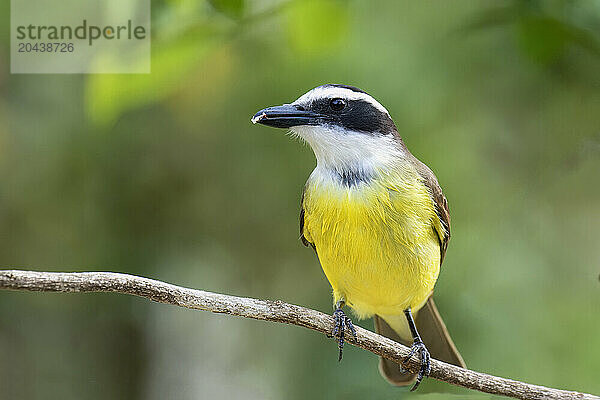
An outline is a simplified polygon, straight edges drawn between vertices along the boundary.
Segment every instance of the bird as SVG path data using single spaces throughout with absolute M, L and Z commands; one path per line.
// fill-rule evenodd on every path
M 450 219 L 448 203 L 434 173 L 409 151 L 387 109 L 366 92 L 354 86 L 338 84 L 325 84 L 310 90 L 291 103 L 262 109 L 251 118 L 252 123 L 283 129 L 308 144 L 314 152 L 317 164 L 303 187 L 300 210 L 300 239 L 304 245 L 314 250 L 324 273 L 332 288 L 334 306 L 332 336 L 336 338 L 341 362 L 344 342 L 351 338 L 356 339 L 356 331 L 351 319 L 343 310 L 348 305 L 359 319 L 374 317 L 376 332 L 411 348 L 403 363 L 416 354 L 420 360 L 418 372 L 414 373 L 387 359 L 380 358 L 379 369 L 383 377 L 396 386 L 412 386 L 415 391 L 424 377 L 431 373 L 431 357 L 462 367 L 466 365 L 451 338 L 432 297 L 450 237 Z

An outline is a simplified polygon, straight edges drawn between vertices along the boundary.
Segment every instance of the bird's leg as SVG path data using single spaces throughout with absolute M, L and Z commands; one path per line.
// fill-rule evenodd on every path
M 345 334 L 348 329 L 356 341 L 356 331 L 352 322 L 350 318 L 343 312 L 342 307 L 346 304 L 342 299 L 336 303 L 334 313 L 333 311 L 334 324 L 332 332 L 332 337 L 336 338 L 338 342 L 339 356 L 338 361 L 341 361 L 343 353 L 343 348 L 345 340 Z
M 415 383 L 411 389 L 412 392 L 417 389 L 424 376 L 428 376 L 431 370 L 430 355 L 417 330 L 411 311 L 410 307 L 403 311 L 404 312 L 408 322 L 409 327 L 413 337 L 413 343 L 411 347 L 409 355 L 402 362 L 406 363 L 415 353 L 419 356 L 421 364 Z

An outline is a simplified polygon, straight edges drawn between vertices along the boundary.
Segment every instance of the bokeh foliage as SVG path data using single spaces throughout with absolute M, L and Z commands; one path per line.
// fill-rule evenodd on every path
M 249 117 L 261 107 L 290 101 L 312 87 L 328 82 L 353 84 L 367 90 L 388 107 L 411 151 L 434 169 L 450 202 L 454 233 L 436 291 L 437 302 L 470 368 L 551 386 L 600 393 L 600 297 L 598 235 L 600 220 L 600 3 L 591 0 L 533 1 L 318 1 L 168 0 L 152 2 L 152 73 L 148 75 L 9 75 L 9 17 L 7 1 L 0 6 L 4 23 L 0 37 L 0 264 L 47 270 L 111 270 L 140 274 L 192 287 L 263 298 L 280 299 L 326 311 L 330 309 L 330 289 L 311 251 L 299 244 L 297 224 L 300 190 L 315 161 L 310 150 L 274 130 L 249 125 Z M 390 387 L 378 376 L 375 356 L 349 347 L 342 364 L 337 363 L 334 343 L 301 329 L 181 310 L 123 296 L 0 293 L 0 399 L 60 399 L 336 398 L 353 399 L 410 397 L 406 391 Z M 468 392 L 429 381 L 420 390 L 422 399 L 464 398 Z

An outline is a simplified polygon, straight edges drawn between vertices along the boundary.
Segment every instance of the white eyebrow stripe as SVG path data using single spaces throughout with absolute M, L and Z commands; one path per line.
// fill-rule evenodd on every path
M 311 90 L 297 99 L 293 104 L 309 104 L 319 99 L 328 98 L 341 98 L 349 100 L 362 100 L 368 102 L 380 111 L 389 115 L 389 111 L 372 97 L 366 93 L 353 91 L 353 90 L 341 87 L 331 86 L 320 86 Z

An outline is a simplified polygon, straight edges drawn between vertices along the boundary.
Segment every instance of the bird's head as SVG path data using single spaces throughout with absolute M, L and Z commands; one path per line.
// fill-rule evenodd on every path
M 328 84 L 314 88 L 291 103 L 262 109 L 253 116 L 252 122 L 274 127 L 289 129 L 293 135 L 298 136 L 309 144 L 313 150 L 317 159 L 318 165 L 339 170 L 373 167 L 397 156 L 402 150 L 403 146 L 395 125 L 388 112 L 382 105 L 367 93 L 353 86 Z

